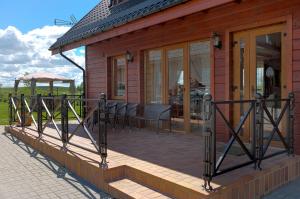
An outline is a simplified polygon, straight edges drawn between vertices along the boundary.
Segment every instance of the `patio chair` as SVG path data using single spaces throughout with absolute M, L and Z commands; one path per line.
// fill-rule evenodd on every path
M 151 122 L 155 122 L 157 126 L 157 131 L 160 127 L 160 122 L 168 122 L 169 126 L 169 132 L 172 132 L 171 127 L 171 109 L 172 111 L 171 105 L 155 104 L 147 104 L 149 105 L 145 105 L 143 109 L 142 114 L 136 117 L 137 120 L 143 121 L 147 122 L 147 121 Z
M 120 101 L 117 105 L 116 109 L 115 122 L 116 124 L 121 125 L 122 125 L 123 129 L 125 125 L 126 115 L 127 103 L 121 102 Z
M 138 104 L 134 103 L 128 103 L 126 107 L 125 121 L 123 122 L 126 124 L 130 127 L 132 127 L 132 121 L 134 121 L 136 125 L 136 121 L 135 119 L 137 115 L 137 112 Z
M 108 122 L 113 126 L 111 127 L 115 128 L 116 122 L 116 118 L 117 108 L 118 102 L 114 101 L 108 101 L 107 104 L 108 120 Z
M 108 120 L 107 122 L 111 124 L 114 128 L 115 126 L 116 110 L 117 106 L 117 102 L 113 101 L 108 101 L 106 104 L 106 109 L 108 116 Z M 93 113 L 92 120 L 89 120 L 88 123 L 88 127 L 92 127 L 91 128 L 93 132 L 94 128 L 98 122 L 98 110 L 95 110 Z

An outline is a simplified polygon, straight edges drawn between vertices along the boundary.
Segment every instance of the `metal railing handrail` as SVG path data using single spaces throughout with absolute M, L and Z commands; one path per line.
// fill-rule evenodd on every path
M 255 99 L 247 100 L 234 100 L 214 101 L 211 95 L 204 96 L 202 105 L 203 115 L 202 117 L 205 122 L 203 127 L 204 147 L 204 170 L 203 174 L 204 180 L 204 188 L 208 190 L 212 190 L 210 183 L 214 177 L 248 165 L 253 164 L 255 169 L 260 168 L 262 161 L 271 157 L 284 153 L 293 154 L 294 150 L 294 132 L 293 128 L 294 120 L 294 94 L 291 92 L 287 98 L 264 99 L 260 94 L 257 94 Z M 222 164 L 228 154 L 229 151 L 235 141 L 236 141 L 248 158 L 247 162 L 238 163 L 232 166 L 224 168 L 220 170 Z M 223 152 L 217 160 L 217 150 L 216 149 L 217 137 L 217 124 L 216 122 L 217 114 L 220 114 L 219 118 L 223 121 L 231 136 L 225 147 Z M 225 115 L 219 107 L 226 105 L 232 106 L 236 104 L 249 104 L 248 107 L 240 118 L 237 126 L 233 126 L 231 121 Z M 251 118 L 251 148 L 249 151 L 242 139 L 239 137 L 242 127 L 249 118 Z M 274 152 L 267 155 L 266 153 L 276 132 L 280 139 L 280 142 L 284 145 L 284 149 L 279 151 Z M 275 104 L 283 104 L 279 116 L 274 119 L 269 110 L 266 103 L 275 102 Z M 268 138 L 267 143 L 264 142 L 264 121 L 266 116 L 272 126 L 272 131 Z M 279 127 L 279 124 L 284 121 L 287 122 L 287 134 L 285 139 Z M 287 120 L 283 120 L 283 115 L 287 115 Z
M 48 135 L 44 133 L 45 129 L 52 123 L 59 137 L 63 144 L 63 148 L 66 149 L 67 144 L 71 144 L 70 140 L 73 137 L 80 127 L 82 127 L 85 133 L 91 141 L 97 152 L 101 157 L 101 167 L 107 167 L 106 157 L 107 159 L 107 127 L 106 127 L 108 120 L 108 106 L 105 93 L 98 99 L 88 99 L 78 98 L 78 100 L 92 101 L 96 102 L 96 104 L 83 119 L 76 111 L 74 105 L 74 96 L 68 97 L 68 95 L 56 96 L 43 96 L 39 95 L 29 97 L 34 100 L 34 104 L 30 106 L 23 93 L 20 98 L 9 94 L 9 109 L 10 125 L 12 125 L 15 120 L 15 115 L 17 115 L 21 128 L 27 128 L 25 124 L 26 120 L 26 114 L 30 115 L 31 118 L 38 133 L 40 138 L 44 135 Z M 96 125 L 98 125 L 99 138 L 98 143 L 93 137 L 90 131 L 87 123 L 91 121 L 97 112 L 97 121 Z M 77 122 L 76 129 L 69 133 L 69 120 L 71 119 L 69 116 L 69 110 L 74 115 Z M 57 123 L 55 120 L 58 115 L 60 115 L 61 129 L 59 128 Z M 43 123 L 43 113 L 45 113 L 47 119 L 45 123 Z M 36 117 L 34 116 L 33 112 L 37 112 Z M 56 100 L 56 104 L 54 104 L 54 100 Z M 84 149 L 84 146 L 79 146 Z M 16 102 L 18 98 L 18 105 Z

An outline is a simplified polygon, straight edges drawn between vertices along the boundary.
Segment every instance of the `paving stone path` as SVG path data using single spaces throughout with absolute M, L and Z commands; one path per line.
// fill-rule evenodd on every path
M 300 178 L 298 178 L 298 179 L 276 190 L 263 198 L 264 199 L 299 199 L 300 197 Z
M 111 199 L 111 197 L 97 189 L 97 188 L 81 179 L 50 159 L 42 155 L 27 145 L 8 134 L 4 132 L 4 128 L 0 126 L 0 199 L 38 199 L 49 198 L 53 199 L 60 198 L 70 198 L 75 199 L 79 198 L 102 199 Z

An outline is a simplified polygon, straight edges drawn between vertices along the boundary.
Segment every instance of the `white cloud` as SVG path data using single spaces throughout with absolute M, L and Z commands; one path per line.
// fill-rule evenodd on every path
M 26 72 L 48 71 L 49 72 L 65 76 L 71 78 L 75 78 L 77 84 L 81 83 L 82 79 L 82 72 L 59 55 L 51 56 L 51 53 L 48 49 L 56 40 L 59 37 L 67 31 L 70 27 L 54 26 L 46 26 L 23 33 L 15 27 L 10 26 L 5 29 L 0 29 L 0 83 L 6 86 L 13 86 L 15 78 L 21 76 Z M 64 53 L 69 57 L 82 66 L 84 66 L 84 52 L 80 48 L 80 53 L 76 53 L 76 50 L 69 51 Z

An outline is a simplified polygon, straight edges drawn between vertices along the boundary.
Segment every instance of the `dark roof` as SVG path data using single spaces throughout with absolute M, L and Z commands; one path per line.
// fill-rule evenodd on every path
M 103 0 L 97 5 L 85 16 L 66 33 L 55 42 L 50 48 L 50 51 L 66 45 L 80 40 L 91 36 L 92 35 L 109 30 L 127 23 L 160 11 L 172 7 L 188 0 L 129 0 L 116 6 L 109 7 L 109 0 Z

